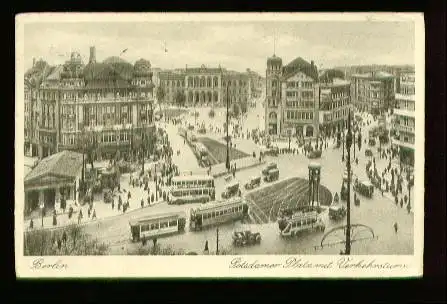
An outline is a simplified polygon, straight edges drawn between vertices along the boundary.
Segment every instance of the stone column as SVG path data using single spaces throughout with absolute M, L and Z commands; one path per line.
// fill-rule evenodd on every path
M 43 157 L 43 148 L 42 144 L 38 144 L 38 155 L 39 159 L 42 159 Z
M 60 210 L 61 204 L 61 200 L 60 189 L 61 188 L 57 187 L 55 189 L 55 208 L 56 212 L 59 212 Z
M 44 204 L 44 190 L 38 190 L 38 199 L 39 209 L 41 205 Z

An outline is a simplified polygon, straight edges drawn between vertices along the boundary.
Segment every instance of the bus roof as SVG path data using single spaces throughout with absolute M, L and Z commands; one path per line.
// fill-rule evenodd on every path
M 177 212 L 175 212 L 163 213 L 153 214 L 132 219 L 129 222 L 131 226 L 133 226 L 139 223 L 145 222 L 171 218 L 186 217 L 186 213 L 181 211 Z
M 200 180 L 213 180 L 214 178 L 213 176 L 209 175 L 185 175 L 181 176 L 176 176 L 172 178 L 172 181 L 183 181 Z
M 225 206 L 241 204 L 246 202 L 241 198 L 239 197 L 236 198 L 232 198 L 228 200 L 215 201 L 210 203 L 203 204 L 196 209 L 199 211 L 206 211 L 212 209 L 221 207 Z

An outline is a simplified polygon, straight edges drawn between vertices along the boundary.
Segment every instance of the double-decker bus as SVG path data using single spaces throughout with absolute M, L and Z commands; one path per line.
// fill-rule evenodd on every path
M 168 204 L 175 204 L 196 203 L 198 202 L 205 203 L 215 199 L 215 188 L 214 179 L 212 176 L 204 175 L 191 175 L 187 176 L 177 176 L 172 178 L 171 190 L 170 191 Z
M 320 231 L 325 231 L 325 225 L 321 218 L 316 211 L 308 211 L 306 212 L 298 212 L 294 214 L 290 218 L 286 219 L 280 219 L 278 222 L 279 227 L 281 236 L 294 236 L 302 232 L 315 230 Z
M 195 209 L 191 209 L 190 214 L 190 226 L 191 230 L 200 230 L 205 227 L 223 223 L 237 220 L 242 219 L 248 216 L 249 208 L 247 202 L 243 199 L 239 197 L 224 201 L 220 201 L 208 204 L 203 205 Z
M 147 240 L 171 234 L 180 233 L 184 231 L 186 223 L 186 216 L 185 212 L 173 212 L 169 213 L 165 213 L 155 214 L 148 216 L 141 217 L 133 219 L 129 222 L 130 226 L 131 233 L 131 237 L 133 241 L 138 241 L 141 239 Z

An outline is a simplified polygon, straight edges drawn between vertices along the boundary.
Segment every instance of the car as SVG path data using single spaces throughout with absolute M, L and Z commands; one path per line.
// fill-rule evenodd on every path
M 308 155 L 308 158 L 312 159 L 319 158 L 321 157 L 322 151 L 320 150 L 315 150 L 311 151 Z
M 254 188 L 258 187 L 261 183 L 261 176 L 254 176 L 256 177 L 251 177 L 248 182 L 244 186 L 246 190 L 254 189 Z
M 266 175 L 269 171 L 273 169 L 277 169 L 277 164 L 275 163 L 269 163 L 262 171 L 262 175 Z
M 258 232 L 253 232 L 249 230 L 245 230 L 247 231 L 234 231 L 232 237 L 234 246 L 238 246 L 253 245 L 262 243 L 261 242 L 261 234 Z

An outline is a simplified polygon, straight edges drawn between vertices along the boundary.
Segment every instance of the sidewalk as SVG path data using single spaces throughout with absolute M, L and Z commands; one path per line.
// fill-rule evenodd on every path
M 93 203 L 93 209 L 96 210 L 97 219 L 93 219 L 88 217 L 88 205 L 74 207 L 75 211 L 73 214 L 71 219 L 68 218 L 68 212 L 57 215 L 57 225 L 53 227 L 53 215 L 51 214 L 43 218 L 43 228 L 42 225 L 42 217 L 33 218 L 34 226 L 33 230 L 46 229 L 56 229 L 78 223 L 78 214 L 79 210 L 82 210 L 83 217 L 80 223 L 82 225 L 101 220 L 126 214 L 133 211 L 142 209 L 141 206 L 141 199 L 144 199 L 144 208 L 150 207 L 163 201 L 162 197 L 158 197 L 158 201 L 152 202 L 150 206 L 148 204 L 148 192 L 142 187 L 131 187 L 129 184 L 130 174 L 123 174 L 120 181 L 122 193 L 115 192 L 114 199 L 115 205 L 113 210 L 110 203 L 103 203 L 101 196 L 96 196 Z M 128 190 L 131 194 L 131 198 L 129 200 L 129 207 L 124 214 L 122 210 L 118 210 L 118 196 L 121 195 L 123 203 L 127 201 Z M 152 180 L 148 185 L 150 189 L 150 193 L 155 195 L 155 184 Z M 30 232 L 30 219 L 25 221 L 25 229 Z M 161 190 L 166 190 L 166 187 L 161 187 Z

